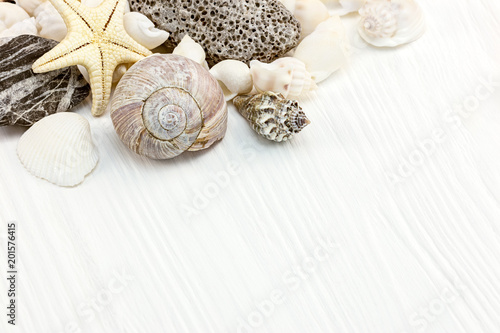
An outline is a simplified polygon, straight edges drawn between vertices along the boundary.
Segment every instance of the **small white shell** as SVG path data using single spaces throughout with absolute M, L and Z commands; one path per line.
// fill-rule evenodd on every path
M 86 176 L 94 169 L 98 161 L 98 153 L 92 141 L 89 122 L 84 118 L 76 113 L 63 112 L 54 114 L 44 118 L 36 123 L 24 133 L 19 142 L 17 152 L 20 161 L 31 174 L 60 186 L 74 186 L 82 182 Z
M 0 2 L 0 32 L 11 27 L 15 24 L 29 18 L 29 14 L 22 8 L 14 4 L 5 2 Z
M 333 16 L 318 25 L 313 33 L 306 37 L 298 46 L 294 54 L 294 58 L 301 60 L 305 64 L 306 68 L 311 75 L 313 80 L 317 83 L 325 79 L 337 70 L 347 63 L 350 50 L 350 46 L 342 22 L 338 16 Z
M 220 62 L 213 66 L 209 71 L 217 80 L 223 91 L 226 101 L 230 100 L 236 96 L 242 94 L 247 94 L 252 90 L 253 86 L 252 78 L 249 67 L 243 62 L 236 60 L 229 59 Z
M 205 69 L 209 70 L 206 60 L 205 61 L 206 55 L 204 49 L 189 36 L 186 34 L 178 45 L 173 50 L 172 54 L 179 55 L 183 56 L 192 60 L 202 65 Z
M 301 39 L 310 34 L 314 31 L 318 24 L 326 20 L 330 17 L 327 7 L 319 0 L 297 0 L 295 6 L 294 15 L 300 23 L 301 27 Z
M 136 12 L 129 12 L 124 15 L 123 19 L 124 23 L 124 27 L 127 33 L 136 41 L 147 48 L 151 50 L 159 46 L 165 42 L 169 38 L 169 33 L 163 30 L 155 28 L 154 23 L 149 20 L 146 16 L 140 13 Z
M 0 37 L 14 37 L 22 35 L 37 35 L 38 31 L 37 30 L 36 23 L 34 18 L 28 18 L 26 19 L 16 23 L 9 28 L 4 30 L 0 33 Z
M 425 22 L 422 10 L 414 0 L 367 0 L 366 4 L 359 10 L 361 18 L 358 28 L 360 35 L 366 42 L 379 47 L 392 47 L 415 41 L 423 35 L 425 31 Z
M 260 92 L 271 91 L 275 93 L 281 93 L 285 98 L 290 97 L 297 97 L 307 92 L 316 88 L 315 82 L 311 79 L 311 74 L 307 71 L 304 63 L 296 58 L 286 57 L 275 60 L 270 64 L 263 63 L 257 60 L 250 61 L 250 70 L 255 88 Z
M 66 36 L 67 32 L 67 28 L 62 18 L 55 8 L 50 2 L 46 1 L 39 6 L 35 9 L 34 14 L 36 21 L 37 26 L 39 30 L 39 35 L 42 37 L 55 40 L 60 42 Z
M 321 0 L 327 7 L 333 15 L 337 15 L 342 16 L 353 12 L 357 12 L 364 4 L 366 0 Z
M 30 16 L 33 16 L 34 10 L 42 3 L 46 1 L 47 0 L 16 0 L 17 5 L 24 9 Z

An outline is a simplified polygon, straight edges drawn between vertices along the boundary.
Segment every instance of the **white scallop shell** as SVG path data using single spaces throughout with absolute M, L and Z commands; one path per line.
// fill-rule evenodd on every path
M 293 13 L 294 15 L 300 23 L 301 27 L 301 39 L 310 34 L 314 31 L 318 24 L 326 20 L 330 17 L 327 7 L 319 0 L 297 0 L 295 6 L 294 12 Z
M 24 9 L 30 16 L 33 16 L 34 10 L 42 3 L 46 1 L 47 0 L 16 0 L 17 5 Z
M 54 114 L 44 118 L 36 123 L 24 133 L 18 144 L 17 153 L 21 162 L 30 173 L 38 177 L 60 186 L 74 186 L 82 182 L 86 176 L 94 169 L 98 161 L 98 153 L 92 141 L 89 122 L 84 118 L 76 113 L 63 112 Z
M 178 45 L 173 50 L 172 54 L 180 55 L 190 59 L 198 63 L 208 70 L 209 68 L 205 59 L 206 55 L 204 50 L 202 46 L 195 42 L 191 37 L 186 34 Z
M 243 62 L 236 60 L 229 59 L 227 60 L 223 60 L 212 67 L 209 72 L 216 78 L 223 91 L 226 101 L 230 100 L 236 96 L 242 94 L 247 94 L 252 90 L 253 86 L 252 78 L 249 67 Z
M 320 0 L 326 5 L 329 10 L 331 14 L 336 15 L 342 16 L 353 12 L 357 12 L 364 4 L 366 0 Z
M 150 50 L 155 48 L 159 46 L 165 42 L 169 38 L 169 33 L 163 30 L 155 28 L 154 23 L 148 19 L 145 15 L 137 12 L 129 12 L 124 15 L 123 19 L 125 31 L 136 41 Z
M 66 36 L 67 32 L 67 28 L 62 18 L 55 8 L 50 2 L 46 1 L 38 6 L 34 11 L 34 15 L 39 32 L 39 36 L 46 38 L 55 40 L 60 42 Z
M 307 92 L 316 88 L 315 82 L 311 79 L 311 74 L 307 71 L 304 63 L 296 58 L 289 57 L 285 57 L 276 60 L 270 64 L 263 63 L 257 60 L 250 61 L 250 70 L 255 88 L 260 92 L 271 91 L 277 93 L 281 93 L 285 98 L 289 97 L 297 97 Z
M 9 28 L 4 30 L 0 32 L 0 37 L 14 37 L 22 35 L 37 35 L 38 33 L 36 25 L 35 19 L 31 17 L 32 18 L 28 18 L 16 23 Z
M 425 31 L 425 22 L 423 12 L 418 4 L 413 0 L 367 0 L 365 5 L 359 11 L 361 18 L 358 28 L 360 35 L 367 43 L 380 47 L 392 47 L 415 41 L 423 35 Z
M 5 2 L 0 2 L 0 32 L 7 29 L 11 27 L 15 24 L 29 18 L 29 14 L 22 8 L 14 4 Z
M 297 48 L 294 54 L 294 58 L 301 60 L 305 65 L 307 70 L 311 75 L 312 79 L 317 83 L 325 79 L 337 70 L 347 63 L 350 52 L 350 45 L 344 28 L 339 16 L 333 16 L 318 25 L 312 34 L 304 38 Z

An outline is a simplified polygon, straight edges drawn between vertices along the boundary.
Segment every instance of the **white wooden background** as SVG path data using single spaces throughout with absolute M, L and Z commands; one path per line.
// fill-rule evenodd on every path
M 428 32 L 415 43 L 395 49 L 373 49 L 359 40 L 354 28 L 357 16 L 344 18 L 353 45 L 351 63 L 322 84 L 300 103 L 313 123 L 290 142 L 274 144 L 257 137 L 231 105 L 226 139 L 206 152 L 185 154 L 170 161 L 151 161 L 135 155 L 121 144 L 107 116 L 91 118 L 89 101 L 76 111 L 89 119 L 101 158 L 96 170 L 77 188 L 60 188 L 30 175 L 17 160 L 16 147 L 23 128 L 0 128 L 0 167 L 1 271 L 5 271 L 5 222 L 17 221 L 19 232 L 18 324 L 14 330 L 6 325 L 6 278 L 0 279 L 1 319 L 0 332 L 54 333 L 71 332 L 386 332 L 500 332 L 500 3 L 495 0 L 420 0 L 428 22 Z

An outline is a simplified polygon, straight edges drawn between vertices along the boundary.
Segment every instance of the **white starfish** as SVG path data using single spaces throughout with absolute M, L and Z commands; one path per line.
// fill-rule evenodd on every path
M 113 72 L 117 65 L 123 63 L 134 63 L 151 54 L 151 52 L 132 39 L 126 32 L 123 26 L 123 17 L 126 0 L 105 0 L 100 6 L 93 8 L 87 7 L 76 0 L 49 0 L 61 15 L 68 29 L 66 37 L 53 49 L 44 55 L 33 64 L 33 70 L 36 74 L 74 65 L 84 65 L 89 73 L 93 100 L 91 113 L 95 116 L 100 116 L 105 112 L 110 96 Z

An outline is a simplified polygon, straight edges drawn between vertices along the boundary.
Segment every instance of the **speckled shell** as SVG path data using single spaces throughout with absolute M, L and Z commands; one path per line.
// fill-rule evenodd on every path
M 166 159 L 175 157 L 185 151 L 197 151 L 207 148 L 224 137 L 227 126 L 227 107 L 222 90 L 215 79 L 202 66 L 191 60 L 182 56 L 169 54 L 155 54 L 144 59 L 133 65 L 123 77 L 117 86 L 112 100 L 111 117 L 115 128 L 120 138 L 130 149 L 139 154 L 154 159 Z
M 234 98 L 233 102 L 238 110 L 250 123 L 253 129 L 259 134 L 269 140 L 278 142 L 285 141 L 291 138 L 294 134 L 299 132 L 310 123 L 297 101 L 285 99 L 282 95 L 269 91 L 255 95 L 250 95 L 238 96 Z

